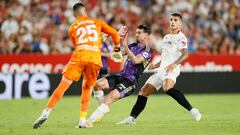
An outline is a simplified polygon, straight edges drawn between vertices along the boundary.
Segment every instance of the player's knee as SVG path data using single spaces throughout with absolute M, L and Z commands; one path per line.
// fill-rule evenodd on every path
M 100 86 L 98 82 L 97 81 L 94 87 L 94 90 L 100 90 Z
M 140 92 L 139 90 L 139 95 L 144 96 L 146 97 L 150 95 L 147 91 L 141 90 Z
M 102 82 L 101 81 L 97 81 L 94 87 L 94 90 L 102 90 L 103 88 Z
M 165 85 L 164 87 L 163 85 L 163 90 L 165 93 L 172 88 L 174 87 L 170 85 Z
M 86 83 L 83 84 L 83 89 L 88 90 L 90 90 L 92 87 L 91 83 L 86 82 Z
M 167 81 L 166 79 L 163 85 L 163 91 L 166 92 L 172 88 L 174 87 L 174 82 L 172 80 L 168 79 Z
M 166 93 L 168 90 L 166 87 L 163 87 L 163 91 Z
M 146 85 L 142 88 L 141 89 L 139 93 L 139 95 L 147 97 L 148 96 L 153 92 L 150 92 L 154 90 L 155 89 L 147 85 Z
M 109 85 L 108 87 L 108 81 L 104 78 L 100 78 L 102 79 L 97 80 L 95 86 L 94 85 L 94 90 L 99 90 L 108 89 Z

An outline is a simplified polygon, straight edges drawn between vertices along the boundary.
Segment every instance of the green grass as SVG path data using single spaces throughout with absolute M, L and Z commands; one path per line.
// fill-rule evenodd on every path
M 158 95 L 150 96 L 148 103 L 143 113 L 139 117 L 136 125 L 117 126 L 115 123 L 127 117 L 131 110 L 132 106 L 135 102 L 136 96 L 134 95 L 112 104 L 110 113 L 106 115 L 102 123 L 94 125 L 94 127 L 89 129 L 77 129 L 73 127 L 78 123 L 79 113 L 79 97 L 75 96 L 64 97 L 57 105 L 51 114 L 47 123 L 44 124 L 41 128 L 36 130 L 32 129 L 32 124 L 39 115 L 47 102 L 47 99 L 43 100 L 35 100 L 28 98 L 17 100 L 0 101 L 0 135 L 33 135 L 37 134 L 42 135 L 240 135 L 240 94 L 201 94 L 199 95 L 186 95 L 190 102 L 202 112 L 202 119 L 200 122 L 196 122 L 188 112 L 180 106 L 172 99 L 166 95 Z M 93 112 L 97 105 L 93 98 L 89 109 L 89 113 Z

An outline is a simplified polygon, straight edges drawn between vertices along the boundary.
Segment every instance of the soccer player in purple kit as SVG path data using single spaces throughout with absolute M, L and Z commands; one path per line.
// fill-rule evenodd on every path
M 133 93 L 139 78 L 143 72 L 150 62 L 150 61 L 152 57 L 152 50 L 149 45 L 150 41 L 150 37 L 151 31 L 150 27 L 149 27 L 145 25 L 139 25 L 136 30 L 136 35 L 135 33 L 136 40 L 137 41 L 133 43 L 128 45 L 126 40 L 127 36 L 127 28 L 126 26 L 122 27 L 119 31 L 119 35 L 123 38 L 122 50 L 122 54 L 128 56 L 125 62 L 124 67 L 122 71 L 116 75 L 111 75 L 107 77 L 102 78 L 98 80 L 97 81 L 94 89 L 96 94 L 99 94 L 97 92 L 102 92 L 102 90 L 110 90 L 110 92 L 106 97 L 105 99 L 100 99 L 102 100 L 98 102 L 102 102 L 99 107 L 95 110 L 88 120 L 90 126 L 88 127 L 91 127 L 93 123 L 100 121 L 103 117 L 104 115 L 110 111 L 109 108 L 110 104 L 118 100 L 128 96 Z M 99 97 L 103 97 L 102 95 Z

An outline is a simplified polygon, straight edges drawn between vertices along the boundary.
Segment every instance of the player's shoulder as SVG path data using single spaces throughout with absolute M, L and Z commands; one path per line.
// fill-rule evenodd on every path
M 90 18 L 90 17 L 88 18 L 96 23 L 100 23 L 103 22 L 103 21 L 97 18 Z
M 185 38 L 186 38 L 186 37 L 184 33 L 180 31 L 178 34 L 178 37 Z
M 135 42 L 132 43 L 131 42 L 128 46 L 129 48 L 135 46 L 137 46 L 139 44 Z
M 171 34 L 167 34 L 162 38 L 165 39 L 166 39 L 171 36 Z
M 96 21 L 96 22 L 101 20 L 98 20 L 100 19 L 88 17 L 89 20 Z
M 180 31 L 177 35 L 177 38 L 180 40 L 186 40 L 187 42 L 187 38 L 184 33 Z

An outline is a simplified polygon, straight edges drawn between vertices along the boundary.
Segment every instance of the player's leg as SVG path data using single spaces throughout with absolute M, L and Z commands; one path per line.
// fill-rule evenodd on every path
M 156 91 L 156 88 L 152 85 L 148 83 L 146 83 L 141 89 L 141 91 L 140 91 L 136 101 L 135 104 L 132 109 L 129 117 L 117 123 L 119 125 L 131 124 L 135 124 L 135 121 L 139 115 L 144 109 L 146 105 L 148 97 L 148 96 Z
M 73 81 L 68 79 L 63 76 L 61 81 L 57 88 L 55 89 L 49 100 L 47 104 L 47 108 L 51 109 L 54 108 L 55 104 L 61 99 L 65 92 L 69 87 L 72 83 Z
M 148 96 L 161 88 L 162 82 L 159 74 L 154 74 L 149 78 L 145 84 L 141 89 L 141 91 L 140 91 L 136 102 L 132 109 L 129 117 L 123 120 L 116 124 L 122 125 L 127 124 L 135 124 L 135 121 L 140 114 L 144 109 L 146 105 L 148 97 Z
M 54 91 L 49 100 L 46 107 L 42 112 L 42 113 L 38 119 L 34 122 L 33 128 L 38 128 L 47 120 L 49 115 L 51 111 L 59 100 L 61 99 L 65 92 L 69 87 L 72 83 L 74 79 L 76 81 L 80 79 L 81 73 L 80 69 L 75 68 L 76 66 L 77 65 L 69 64 L 66 68 L 64 72 L 63 71 L 63 76 L 61 81 L 60 83 Z
M 72 82 L 71 80 L 67 80 L 67 79 L 63 77 L 60 83 L 57 88 L 56 88 L 49 101 L 48 102 L 47 106 L 43 111 L 39 118 L 34 122 L 33 128 L 38 128 L 48 119 L 48 115 L 49 116 L 52 109 L 59 100 L 60 100 L 64 93 L 68 88 L 71 84 Z
M 196 120 L 197 121 L 199 121 L 201 119 L 201 115 L 199 111 L 195 108 L 193 108 L 191 104 L 188 101 L 182 92 L 174 88 L 173 88 L 175 84 L 176 78 L 177 76 L 173 73 L 169 73 L 166 77 L 165 81 L 164 79 L 163 88 L 164 92 L 165 92 L 174 99 L 182 106 L 189 111 L 190 111 L 193 116 Z
M 110 103 L 111 104 L 116 101 L 122 98 L 129 96 L 134 91 L 135 87 L 134 83 L 126 79 L 127 78 L 118 77 L 117 82 L 121 82 L 120 84 L 116 85 L 116 88 L 109 93 L 104 100 L 104 101 L 95 111 L 90 117 L 89 120 L 91 123 L 95 123 L 101 120 L 105 114 L 109 112 L 110 108 L 109 110 Z
M 86 120 L 88 108 L 90 102 L 91 94 L 92 90 L 95 85 L 100 68 L 99 66 L 94 64 L 88 63 L 82 63 L 83 67 L 84 65 L 83 71 L 83 75 L 82 90 L 82 94 L 80 100 L 80 120 L 78 126 L 80 128 L 84 128 L 89 127 L 86 124 Z
M 119 76 L 113 75 L 109 76 L 108 77 L 99 79 L 96 84 L 94 90 L 102 91 L 103 89 L 108 90 L 114 88 L 118 82 L 119 78 Z M 101 120 L 101 119 L 105 113 L 109 112 L 109 110 L 108 106 L 107 106 L 103 104 L 102 103 L 103 103 L 104 99 L 104 97 L 102 97 L 103 99 L 103 101 L 98 101 L 101 102 L 101 103 L 98 108 L 95 110 L 89 118 L 88 120 L 90 123 L 94 123 Z
M 153 93 L 156 92 L 156 89 L 152 84 L 146 83 L 143 87 L 139 93 L 137 100 L 132 110 L 130 115 L 136 119 L 139 115 L 144 109 L 146 105 L 148 96 Z
M 100 106 L 101 104 L 102 102 L 103 104 L 104 98 L 104 94 L 103 90 L 108 89 L 109 89 L 109 86 L 108 81 L 105 77 L 103 78 L 98 79 L 94 88 L 94 96 Z
M 88 119 L 91 124 L 97 123 L 97 122 L 101 121 L 105 114 L 108 114 L 106 113 L 110 112 L 109 105 L 115 101 L 117 101 L 120 97 L 120 93 L 115 89 L 111 91 L 106 97 L 103 102 L 93 113 L 89 118 L 90 119 Z
M 134 92 L 136 86 L 135 86 L 134 82 L 131 81 L 123 77 L 119 77 L 118 82 L 120 83 L 116 85 L 115 89 L 110 92 L 106 97 L 106 98 L 103 103 L 108 106 L 109 106 L 114 102 L 122 98 L 124 98 L 130 95 Z

